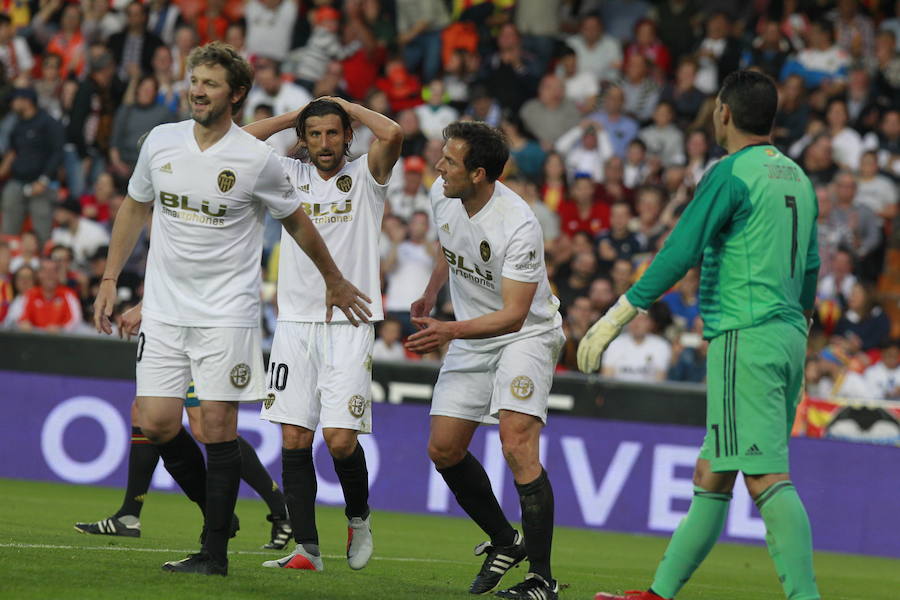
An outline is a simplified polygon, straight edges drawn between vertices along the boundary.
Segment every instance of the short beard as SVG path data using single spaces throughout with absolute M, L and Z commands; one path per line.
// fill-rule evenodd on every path
M 338 171 L 342 164 L 343 159 L 346 153 L 346 146 L 345 144 L 344 153 L 333 155 L 335 160 L 331 168 L 326 168 L 319 162 L 318 157 L 309 156 L 310 162 L 320 171 L 330 173 Z
M 219 120 L 229 107 L 224 105 L 218 109 L 214 108 L 211 108 L 205 117 L 198 117 L 192 112 L 191 117 L 192 115 L 193 120 L 202 126 L 207 127 Z

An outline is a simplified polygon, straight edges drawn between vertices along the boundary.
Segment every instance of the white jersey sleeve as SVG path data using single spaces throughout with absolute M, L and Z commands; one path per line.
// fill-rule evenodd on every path
M 542 262 L 543 252 L 543 236 L 539 223 L 535 220 L 529 220 L 522 223 L 513 233 L 509 240 L 502 270 L 502 277 L 522 282 L 531 282 L 536 283 L 546 279 L 546 271 Z
M 254 190 L 254 194 L 267 208 L 272 217 L 279 220 L 287 217 L 295 212 L 300 207 L 301 201 L 284 168 L 283 163 L 274 151 L 270 151 L 269 155 L 258 177 Z
M 152 202 L 155 197 L 152 178 L 151 180 L 150 156 L 151 152 L 150 148 L 154 134 L 155 128 L 149 132 L 141 146 L 138 159 L 128 185 L 128 195 L 136 201 L 143 203 Z

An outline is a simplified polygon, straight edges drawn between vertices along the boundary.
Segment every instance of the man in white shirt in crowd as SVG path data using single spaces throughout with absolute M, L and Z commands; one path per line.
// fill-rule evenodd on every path
M 158 448 L 167 470 L 205 514 L 201 551 L 182 560 L 164 563 L 164 571 L 227 576 L 227 548 L 241 474 L 241 456 L 237 436 L 238 402 L 259 402 L 265 394 L 259 323 L 263 211 L 282 221 L 294 241 L 307 253 L 327 283 L 325 302 L 328 318 L 336 305 L 352 320 L 368 316 L 367 298 L 342 276 L 271 148 L 239 128 L 233 121 L 246 97 L 252 78 L 250 65 L 230 46 L 215 42 L 193 50 L 189 57 L 190 82 L 189 101 L 193 120 L 157 126 L 147 135 L 128 187 L 128 195 L 116 216 L 107 262 L 94 307 L 94 324 L 99 331 L 111 334 L 110 316 L 116 303 L 116 281 L 154 205 L 141 328 L 138 338 L 136 403 L 143 432 Z M 201 404 L 207 454 L 206 468 L 199 447 L 181 426 L 184 393 L 192 379 Z
M 867 369 L 864 373 L 864 377 L 869 387 L 878 398 L 896 400 L 900 397 L 900 339 L 894 339 L 885 343 L 881 349 L 881 360 Z
M 325 308 L 326 284 L 309 258 L 290 239 L 288 230 L 283 228 L 280 248 L 278 292 L 279 315 L 269 363 L 268 392 L 260 417 L 281 425 L 283 487 L 296 547 L 287 557 L 262 563 L 266 567 L 322 571 L 324 566 L 315 519 L 316 475 L 313 459 L 313 439 L 319 424 L 343 490 L 348 523 L 347 558 L 350 569 L 364 569 L 374 551 L 368 501 L 368 475 L 365 454 L 357 436 L 372 432 L 371 386 L 374 328 L 370 323 L 358 327 L 353 315 L 331 319 Z M 378 113 L 336 97 L 322 97 L 297 110 L 249 125 L 245 129 L 263 140 L 284 129 L 293 129 L 300 144 L 300 158 L 280 159 L 292 186 L 299 191 L 303 207 L 336 259 L 337 266 L 351 277 L 372 300 L 370 319 L 382 321 L 378 246 L 390 174 L 400 154 L 403 137 L 399 124 Z M 354 119 L 370 129 L 376 138 L 367 153 L 351 161 L 347 157 L 353 134 L 351 124 Z
M 438 252 L 436 243 L 428 239 L 430 218 L 424 211 L 417 211 L 411 215 L 408 225 L 408 238 L 403 240 L 392 240 L 390 249 L 382 265 L 387 284 L 385 306 L 389 315 L 401 323 L 404 337 L 416 332 L 411 322 L 410 307 L 419 296 L 418 290 L 431 274 L 434 267 Z
M 282 80 L 280 64 L 277 60 L 267 57 L 258 57 L 255 63 L 255 83 L 248 94 L 244 114 L 245 123 L 253 121 L 254 113 L 258 105 L 267 105 L 271 106 L 275 115 L 279 115 L 293 111 L 299 106 L 304 106 L 312 100 L 310 93 L 304 88 L 296 84 Z M 297 139 L 293 131 L 286 130 L 273 135 L 268 141 L 280 155 L 287 156 L 296 146 Z
M 576 53 L 579 68 L 592 74 L 596 80 L 603 81 L 615 79 L 621 66 L 622 58 L 622 53 L 619 41 L 609 35 L 605 34 L 603 21 L 599 15 L 591 14 L 582 19 L 579 33 L 569 38 L 566 42 Z
M 249 0 L 244 9 L 244 17 L 246 21 L 246 50 L 250 55 L 270 57 L 278 61 L 284 60 L 290 50 L 293 31 L 298 14 L 298 0 Z
M 653 321 L 647 314 L 641 313 L 636 316 L 629 325 L 627 333 L 616 338 L 609 346 L 603 358 L 602 374 L 607 377 L 628 381 L 651 382 L 664 380 L 671 360 L 671 347 L 665 339 L 651 332 Z
M 401 188 L 396 190 L 389 188 L 389 201 L 391 214 L 399 217 L 408 221 L 416 211 L 423 211 L 430 215 L 431 208 L 427 193 L 423 185 L 423 179 L 426 164 L 421 157 L 414 155 L 405 158 L 402 162 L 403 175 Z

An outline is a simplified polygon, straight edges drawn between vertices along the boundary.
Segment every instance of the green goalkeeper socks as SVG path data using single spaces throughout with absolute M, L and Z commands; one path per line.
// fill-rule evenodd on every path
M 665 598 L 673 598 L 688 580 L 715 544 L 723 530 L 732 494 L 709 492 L 695 485 L 694 494 L 688 513 L 674 532 L 663 558 L 657 569 L 651 589 L 655 593 Z
M 767 531 L 766 539 L 769 551 L 786 596 L 790 600 L 818 600 L 820 596 L 816 584 L 812 558 L 812 540 L 809 520 L 804 507 L 791 481 L 781 481 L 767 488 L 755 501 L 765 523 Z

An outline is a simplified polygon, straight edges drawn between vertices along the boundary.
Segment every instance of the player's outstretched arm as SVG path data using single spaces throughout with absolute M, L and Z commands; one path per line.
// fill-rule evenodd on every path
M 368 306 L 371 299 L 345 279 L 333 259 L 320 234 L 301 207 L 280 221 L 291 236 L 312 261 L 323 277 L 326 287 L 326 322 L 331 322 L 332 308 L 337 306 L 354 326 L 358 326 L 357 317 L 365 323 L 372 314 Z
M 330 100 L 341 106 L 353 120 L 357 120 L 370 129 L 376 138 L 368 151 L 368 166 L 371 173 L 378 183 L 385 184 L 400 154 L 404 136 L 399 124 L 387 117 L 358 104 L 352 103 L 338 97 L 323 97 L 319 100 Z
M 146 223 L 152 207 L 152 202 L 139 202 L 127 195 L 116 216 L 110 242 L 106 266 L 94 305 L 94 323 L 97 331 L 108 334 L 112 334 L 112 328 L 109 318 L 114 307 L 117 296 L 117 279 L 124 265 L 134 248 L 141 231 Z
M 294 111 L 290 111 L 279 115 L 259 120 L 244 126 L 242 129 L 257 138 L 264 141 L 273 135 L 283 130 L 293 128 L 301 111 L 305 107 L 301 107 Z
M 618 300 L 588 331 L 579 343 L 577 354 L 578 369 L 585 373 L 595 373 L 599 368 L 603 354 L 609 345 L 620 333 L 623 328 L 637 315 L 638 311 L 630 302 L 624 293 Z
M 502 289 L 503 307 L 499 310 L 471 319 L 463 321 L 446 322 L 426 317 L 414 317 L 411 322 L 421 329 L 407 339 L 406 348 L 417 353 L 426 353 L 437 349 L 452 339 L 476 339 L 489 338 L 519 331 L 524 324 L 538 286 L 538 282 L 524 282 L 502 277 Z

